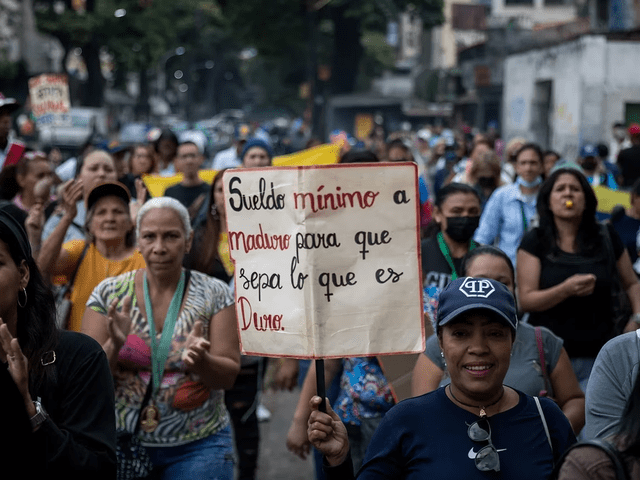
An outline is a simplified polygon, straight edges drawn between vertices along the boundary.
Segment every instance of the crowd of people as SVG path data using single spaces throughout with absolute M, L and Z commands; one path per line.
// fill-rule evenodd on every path
M 28 479 L 46 471 L 77 478 L 126 478 L 122 461 L 132 441 L 145 457 L 147 478 L 255 479 L 259 448 L 260 395 L 264 388 L 301 389 L 285 444 L 291 452 L 305 459 L 314 449 L 315 478 L 493 478 L 498 471 L 505 478 L 610 478 L 615 465 L 593 447 L 572 448 L 578 439 L 607 438 L 630 475 L 640 473 L 640 368 L 640 289 L 638 260 L 640 221 L 640 125 L 614 126 L 615 146 L 583 144 L 578 158 L 564 158 L 520 137 L 503 142 L 495 131 L 472 134 L 431 126 L 388 134 L 378 127 L 363 142 L 352 141 L 344 131 L 331 135 L 340 145 L 339 163 L 378 162 L 417 162 L 418 168 L 424 311 L 430 336 L 411 373 L 411 398 L 400 401 L 385 375 L 384 366 L 375 356 L 326 360 L 324 379 L 335 387 L 327 400 L 315 396 L 316 365 L 289 358 L 275 361 L 240 355 L 233 286 L 234 268 L 228 240 L 222 176 L 227 169 L 271 167 L 275 151 L 268 138 L 253 135 L 249 126 L 239 125 L 234 144 L 212 157 L 197 140 L 162 131 L 148 142 L 123 148 L 89 142 L 74 157 L 56 165 L 49 154 L 31 147 L 5 165 L 12 140 L 0 137 L 0 379 L 10 440 L 2 439 L 2 453 L 24 461 Z M 628 192 L 631 207 L 604 220 L 597 210 L 596 186 Z M 142 179 L 146 175 L 181 175 L 179 182 L 152 199 Z M 0 117 L 11 117 L 16 103 L 2 102 Z M 211 185 L 201 178 L 202 169 L 215 169 Z

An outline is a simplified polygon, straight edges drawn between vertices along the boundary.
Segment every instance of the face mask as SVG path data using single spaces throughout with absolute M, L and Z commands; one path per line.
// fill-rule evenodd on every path
M 447 223 L 446 233 L 454 241 L 462 243 L 469 241 L 472 237 L 479 224 L 480 216 L 465 216 L 461 217 L 446 217 Z
M 529 182 L 524 180 L 521 176 L 516 179 L 516 184 L 522 186 L 526 188 L 534 188 L 539 186 L 543 181 L 541 176 L 538 176 L 533 180 Z
M 478 185 L 482 188 L 495 188 L 496 184 L 495 178 L 493 177 L 478 177 Z
M 590 171 L 595 170 L 598 164 L 596 159 L 592 158 L 588 158 L 588 159 L 583 160 L 582 165 L 583 169 Z

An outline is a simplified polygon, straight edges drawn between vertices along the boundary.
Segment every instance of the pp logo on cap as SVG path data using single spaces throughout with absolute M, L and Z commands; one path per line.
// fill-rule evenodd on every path
M 466 297 L 475 298 L 487 298 L 495 291 L 495 287 L 490 281 L 485 279 L 468 278 L 460 285 L 459 289 Z

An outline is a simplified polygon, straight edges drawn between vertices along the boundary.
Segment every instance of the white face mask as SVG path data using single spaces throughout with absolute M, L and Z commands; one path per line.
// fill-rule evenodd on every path
M 542 184 L 543 180 L 541 176 L 537 176 L 535 179 L 529 182 L 524 180 L 522 177 L 517 177 L 516 182 L 516 184 L 522 186 L 526 188 L 533 188 L 537 187 Z

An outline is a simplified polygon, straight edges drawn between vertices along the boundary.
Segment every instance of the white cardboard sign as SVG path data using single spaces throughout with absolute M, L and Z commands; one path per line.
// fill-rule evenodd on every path
M 63 74 L 43 74 L 29 79 L 29 89 L 32 112 L 38 118 L 48 114 L 59 114 L 68 112 L 70 107 L 70 99 L 68 81 L 67 76 Z
M 230 254 L 235 263 L 236 309 L 243 353 L 254 355 L 323 358 L 418 352 L 425 349 L 420 266 L 419 203 L 416 165 L 388 163 L 228 170 L 223 177 Z

